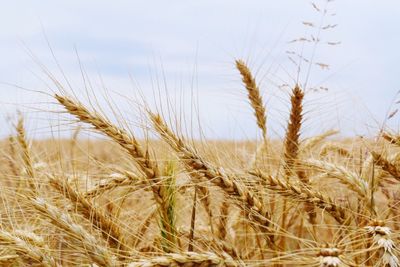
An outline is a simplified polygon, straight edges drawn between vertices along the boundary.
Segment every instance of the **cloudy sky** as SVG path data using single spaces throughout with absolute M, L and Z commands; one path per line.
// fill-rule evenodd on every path
M 10 125 L 9 119 L 19 110 L 26 114 L 28 128 L 32 136 L 41 137 L 64 131 L 58 126 L 66 124 L 65 117 L 47 111 L 57 110 L 52 99 L 47 94 L 58 90 L 44 70 L 45 69 L 67 89 L 86 101 L 88 92 L 98 97 L 100 103 L 110 103 L 124 115 L 124 119 L 134 130 L 138 123 L 137 98 L 143 95 L 151 106 L 155 97 L 167 93 L 176 113 L 184 113 L 188 121 L 200 118 L 203 131 L 209 138 L 234 138 L 247 139 L 257 137 L 258 132 L 234 63 L 235 58 L 244 59 L 254 72 L 263 92 L 268 112 L 269 133 L 273 136 L 281 136 L 287 119 L 289 89 L 297 81 L 307 88 L 304 134 L 315 134 L 331 128 L 339 128 L 344 135 L 373 135 L 383 125 L 398 130 L 399 114 L 387 119 L 388 115 L 396 110 L 397 93 L 400 89 L 398 63 L 400 59 L 400 1 L 337 0 L 333 1 L 285 0 L 277 1 L 263 0 L 241 1 L 231 0 L 209 1 L 104 1 L 100 0 L 30 1 L 2 1 L 0 13 L 0 123 Z M 304 41 L 290 42 L 302 38 L 310 40 L 314 37 L 320 40 L 316 47 L 313 42 Z M 9 133 L 11 127 L 5 126 L 0 131 L 2 136 Z M 315 63 L 327 64 L 329 68 L 323 68 Z M 158 99 L 163 105 L 168 101 Z M 297 69 L 301 61 L 299 76 Z

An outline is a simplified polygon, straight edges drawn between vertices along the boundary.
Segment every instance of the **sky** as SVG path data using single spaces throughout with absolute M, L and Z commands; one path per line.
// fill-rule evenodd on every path
M 202 133 L 208 138 L 239 139 L 252 139 L 260 137 L 244 88 L 234 64 L 235 59 L 244 59 L 254 73 L 266 104 L 268 133 L 273 138 L 283 136 L 289 112 L 290 90 L 297 81 L 306 91 L 303 135 L 307 136 L 338 128 L 343 136 L 365 135 L 373 136 L 382 128 L 398 131 L 399 115 L 388 116 L 397 110 L 399 85 L 400 39 L 400 1 L 337 0 L 333 1 L 283 0 L 277 1 L 263 0 L 245 1 L 229 0 L 209 1 L 109 1 L 95 0 L 26 1 L 2 1 L 0 13 L 0 121 L 5 127 L 0 128 L 0 137 L 10 134 L 18 110 L 24 114 L 29 134 L 33 138 L 68 135 L 70 117 L 57 113 L 62 110 L 50 96 L 59 90 L 50 77 L 55 78 L 67 92 L 74 94 L 86 104 L 97 98 L 99 107 L 114 120 L 124 121 L 134 132 L 144 126 L 141 115 L 143 98 L 152 109 L 162 110 L 172 117 L 184 117 L 181 130 L 196 137 L 200 131 L 196 125 L 200 122 Z M 313 37 L 320 42 L 299 41 L 302 37 L 310 41 Z M 117 111 L 117 116 L 113 116 L 112 111 Z

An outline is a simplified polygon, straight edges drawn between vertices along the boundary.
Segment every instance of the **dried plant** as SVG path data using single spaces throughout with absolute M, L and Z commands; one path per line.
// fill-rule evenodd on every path
M 309 59 L 298 53 L 288 51 L 290 55 L 309 65 L 305 80 L 301 84 L 300 63 L 293 59 L 298 69 L 298 78 L 290 91 L 290 111 L 285 134 L 280 141 L 267 136 L 267 114 L 261 91 L 251 70 L 243 60 L 235 61 L 262 136 L 262 146 L 255 140 L 240 141 L 214 140 L 189 138 L 181 114 L 173 114 L 170 102 L 167 110 L 162 105 L 155 108 L 147 103 L 144 96 L 138 107 L 142 121 L 136 125 L 145 135 L 135 134 L 128 128 L 131 119 L 119 124 L 114 123 L 98 105 L 85 105 L 76 98 L 68 95 L 59 82 L 53 80 L 62 93 L 54 94 L 54 100 L 79 124 L 69 140 L 29 140 L 21 115 L 15 128 L 16 132 L 3 143 L 3 175 L 1 192 L 0 266 L 115 266 L 119 267 L 152 266 L 269 266 L 373 267 L 378 266 L 400 267 L 398 243 L 400 226 L 398 220 L 400 213 L 399 202 L 400 158 L 398 133 L 382 130 L 379 134 L 385 141 L 367 138 L 326 140 L 339 131 L 333 130 L 303 139 L 302 129 L 308 115 L 304 108 L 304 97 L 316 89 L 307 86 L 311 65 L 317 65 L 325 70 L 329 65 Z M 78 139 L 83 124 L 89 125 L 93 130 L 110 140 Z M 323 31 L 334 28 L 333 24 L 322 24 L 318 27 L 314 22 L 306 21 L 302 25 Z M 320 36 L 311 36 L 296 38 L 293 42 L 320 43 Z M 315 3 L 310 3 L 313 9 L 325 18 L 329 11 Z M 123 112 L 114 112 L 120 123 Z M 255 157 L 249 156 L 256 147 Z M 98 103 L 96 99 L 89 99 L 91 103 Z

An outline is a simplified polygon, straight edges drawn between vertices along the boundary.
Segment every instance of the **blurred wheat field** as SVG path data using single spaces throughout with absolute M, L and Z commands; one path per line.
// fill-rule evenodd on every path
M 24 127 L 24 119 L 20 117 L 11 136 L 1 143 L 2 188 L 1 193 L 2 206 L 0 238 L 1 242 L 0 266 L 319 266 L 399 266 L 397 245 L 399 240 L 398 210 L 400 170 L 400 136 L 384 130 L 375 138 L 363 138 L 335 139 L 336 129 L 308 138 L 300 137 L 303 118 L 303 99 L 306 92 L 296 83 L 290 93 L 291 108 L 285 136 L 280 140 L 269 139 L 266 107 L 255 79 L 244 61 L 237 60 L 236 64 L 262 137 L 260 142 L 190 140 L 170 125 L 170 120 L 147 107 L 143 109 L 149 125 L 148 130 L 154 138 L 138 138 L 134 131 L 114 124 L 98 110 L 65 93 L 54 94 L 54 101 L 77 128 L 70 139 L 32 140 Z M 81 133 L 88 130 L 104 135 L 102 140 L 80 138 Z

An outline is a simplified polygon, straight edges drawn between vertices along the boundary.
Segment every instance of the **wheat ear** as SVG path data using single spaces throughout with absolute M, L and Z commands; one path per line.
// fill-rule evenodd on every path
M 158 168 L 154 162 L 150 159 L 148 151 L 144 152 L 135 137 L 124 129 L 119 128 L 114 125 L 107 119 L 97 112 L 95 111 L 92 112 L 79 102 L 68 97 L 62 96 L 56 94 L 55 97 L 60 104 L 64 106 L 69 113 L 77 117 L 81 121 L 92 125 L 95 129 L 109 137 L 121 146 L 134 160 L 145 175 L 150 183 L 154 198 L 159 206 L 159 212 L 163 221 L 168 222 L 168 200 L 169 196 L 163 187 L 159 182 L 160 178 L 160 174 Z M 171 244 L 175 244 L 176 238 L 173 233 L 177 231 L 172 228 L 172 225 L 166 225 L 166 238 Z
M 321 149 L 320 156 L 325 157 L 330 152 L 334 152 L 347 159 L 349 159 L 352 157 L 350 151 L 345 148 L 334 143 L 327 143 L 323 145 Z
M 260 178 L 265 181 L 268 187 L 274 192 L 279 194 L 283 196 L 289 197 L 295 200 L 300 200 L 313 205 L 329 213 L 338 223 L 346 225 L 350 222 L 346 210 L 342 207 L 336 204 L 330 197 L 326 196 L 321 193 L 301 184 L 296 185 L 292 183 L 282 179 L 276 178 L 272 176 L 266 175 L 259 171 L 254 171 L 250 173 Z
M 61 96 L 56 94 L 55 97 L 58 102 L 65 107 L 66 110 L 71 114 L 75 116 L 81 121 L 92 125 L 95 129 L 109 137 L 121 146 L 135 161 L 151 182 L 155 184 L 157 183 L 158 169 L 154 162 L 149 159 L 149 155 L 143 151 L 140 145 L 134 136 L 123 129 L 119 128 L 114 125 L 107 119 L 97 112 L 88 110 L 85 106 L 78 101 L 76 101 L 71 98 L 65 96 Z M 155 189 L 160 190 L 159 188 L 155 187 Z
M 311 168 L 321 171 L 326 172 L 330 176 L 339 180 L 342 184 L 346 185 L 349 189 L 357 193 L 360 199 L 367 200 L 371 199 L 371 192 L 369 183 L 357 174 L 344 168 L 344 167 L 327 162 L 318 160 L 311 159 L 302 162 L 302 164 Z
M 173 254 L 167 254 L 153 258 L 140 260 L 139 261 L 128 264 L 128 267 L 152 267 L 175 266 L 179 266 L 186 267 L 184 266 L 201 267 L 210 267 L 214 266 L 229 267 L 234 267 L 243 266 L 238 262 L 234 260 L 229 256 L 225 254 L 222 257 L 210 252 L 206 253 L 185 252 L 187 253 Z
M 346 266 L 341 259 L 340 256 L 342 252 L 339 249 L 335 248 L 325 247 L 327 248 L 322 248 L 318 254 L 319 258 L 320 267 L 342 267 Z
M 248 97 L 251 105 L 254 110 L 254 115 L 255 115 L 258 127 L 261 129 L 264 142 L 266 141 L 267 137 L 266 113 L 265 107 L 260 92 L 260 90 L 256 83 L 255 79 L 252 74 L 250 70 L 243 60 L 235 60 L 236 66 L 242 77 L 242 80 L 248 93 Z
M 303 141 L 300 146 L 300 151 L 304 153 L 304 152 L 311 151 L 315 146 L 319 144 L 327 138 L 340 132 L 336 130 L 329 130 L 319 135 L 311 137 Z
M 378 223 L 375 222 L 369 226 L 366 226 L 365 229 L 370 236 L 372 237 L 373 241 L 373 245 L 377 247 L 380 253 L 380 262 L 379 266 L 400 267 L 400 262 L 396 254 L 396 247 L 394 242 L 391 237 L 392 231 L 389 227 L 384 226 L 383 223 L 378 222 Z
M 371 154 L 376 165 L 380 166 L 382 169 L 392 175 L 396 180 L 400 181 L 400 171 L 395 165 L 390 162 L 382 155 L 372 151 Z
M 15 156 L 16 155 L 17 155 L 15 144 L 16 144 L 15 140 L 16 138 L 12 135 L 11 134 L 8 138 L 9 151 L 9 155 L 7 156 L 7 160 L 8 164 L 13 176 L 16 177 L 17 177 L 20 175 L 20 171 L 16 163 Z
M 196 153 L 196 151 L 173 133 L 164 122 L 160 116 L 149 112 L 150 117 L 156 130 L 165 142 L 169 144 L 177 153 L 180 159 L 184 164 L 192 178 L 198 180 L 205 178 L 209 180 L 214 184 L 219 187 L 232 198 L 237 201 L 238 207 L 243 207 L 243 203 L 250 214 L 249 218 L 257 223 L 257 227 L 269 235 L 271 240 L 273 237 L 273 231 L 270 227 L 271 217 L 263 203 L 250 191 L 242 184 L 233 179 L 220 168 L 219 169 L 213 166 Z
M 22 150 L 22 158 L 24 165 L 25 170 L 28 177 L 27 181 L 30 188 L 33 192 L 37 192 L 37 183 L 34 170 L 32 158 L 28 142 L 26 138 L 25 130 L 24 125 L 24 121 L 22 115 L 19 116 L 18 122 L 16 126 L 17 136 L 17 140 Z
M 285 176 L 288 180 L 293 173 L 296 168 L 296 162 L 298 157 L 299 145 L 300 131 L 302 123 L 303 115 L 303 103 L 304 93 L 297 84 L 292 91 L 291 98 L 291 110 L 286 132 L 284 143 L 284 164 Z M 301 182 L 309 183 L 306 180 Z M 301 179 L 306 177 L 300 176 Z
M 138 189 L 141 185 L 143 187 L 149 185 L 142 178 L 130 172 L 125 172 L 123 173 L 114 173 L 110 175 L 110 179 L 109 179 L 104 182 L 100 182 L 93 188 L 85 192 L 84 195 L 85 198 L 94 198 L 99 196 L 107 192 L 119 187 L 128 186 L 133 186 Z
M 70 200 L 72 203 L 78 207 L 77 211 L 84 217 L 91 222 L 94 227 L 100 230 L 105 240 L 109 243 L 110 247 L 118 250 L 121 254 L 125 256 L 129 256 L 129 252 L 131 249 L 127 244 L 123 236 L 121 228 L 116 221 L 116 220 L 107 215 L 96 207 L 89 201 L 80 193 L 75 190 L 66 182 L 54 177 L 49 177 L 50 185 L 66 198 Z
M 19 234 L 11 233 L 4 230 L 0 230 L 0 242 L 5 243 L 12 248 L 15 248 L 16 253 L 21 256 L 22 259 L 27 258 L 32 260 L 44 267 L 59 267 L 56 261 L 46 250 L 40 249 L 44 245 L 40 244 L 37 246 L 38 243 L 33 241 L 27 242 L 25 238 Z M 33 263 L 28 261 L 27 264 Z M 34 239 L 38 239 L 35 235 Z M 32 237 L 32 234 L 29 236 Z
M 52 224 L 62 229 L 68 233 L 71 237 L 76 238 L 81 241 L 82 245 L 85 249 L 85 252 L 91 259 L 93 261 L 101 266 L 114 267 L 119 266 L 112 256 L 111 258 L 112 253 L 105 247 L 99 244 L 98 240 L 81 226 L 75 223 L 68 213 L 63 212 L 56 207 L 50 204 L 42 198 L 36 197 L 34 198 L 30 198 L 30 201 L 33 207 L 43 215 L 51 220 Z
M 392 144 L 399 146 L 400 146 L 400 136 L 397 136 L 384 132 L 383 131 L 382 136 L 383 138 Z
M 261 145 L 257 148 L 255 153 L 252 159 L 249 164 L 250 167 L 253 168 L 257 162 L 258 155 L 259 155 L 266 151 L 268 146 L 267 141 L 267 133 L 266 112 L 264 103 L 261 95 L 260 90 L 249 68 L 243 60 L 235 60 L 236 66 L 242 77 L 242 81 L 247 91 L 250 104 L 253 109 L 257 124 L 262 133 L 262 141 Z

